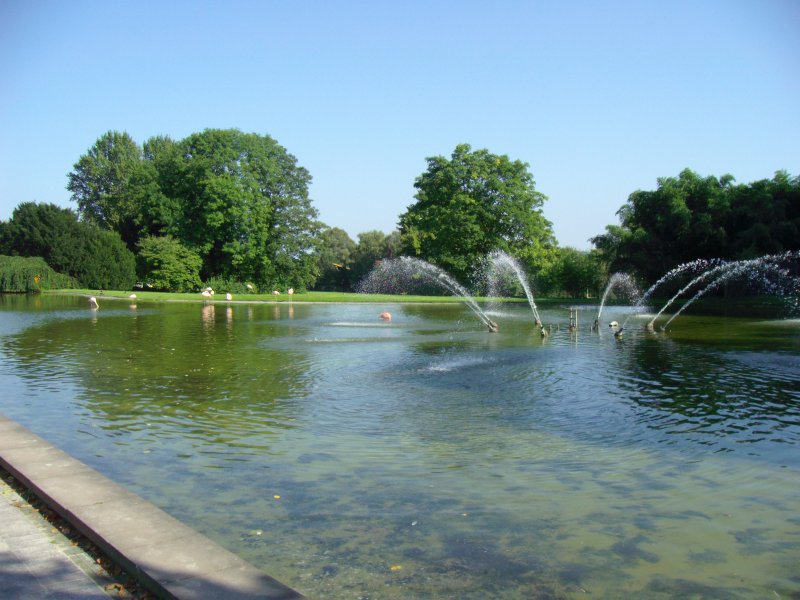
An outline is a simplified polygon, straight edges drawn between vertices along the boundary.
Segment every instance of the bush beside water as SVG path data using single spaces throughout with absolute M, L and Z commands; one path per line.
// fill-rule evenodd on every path
M 0 256 L 0 293 L 23 293 L 38 292 L 51 289 L 73 289 L 78 287 L 78 282 L 73 278 L 55 271 L 40 257 Z

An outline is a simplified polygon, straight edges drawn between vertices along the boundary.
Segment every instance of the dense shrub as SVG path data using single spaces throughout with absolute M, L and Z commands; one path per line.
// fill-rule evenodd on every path
M 135 258 L 117 233 L 103 230 L 87 225 L 93 233 L 84 237 L 84 248 L 85 252 L 74 268 L 74 275 L 85 287 L 103 289 L 112 289 L 123 290 L 132 289 L 136 279 L 136 266 Z
M 188 292 L 195 291 L 201 284 L 199 273 L 203 261 L 198 254 L 186 248 L 177 240 L 169 236 L 162 237 L 145 237 L 139 242 L 138 265 L 138 272 L 141 279 L 148 287 L 156 290 L 178 292 Z
M 78 288 L 78 282 L 71 277 L 56 272 L 40 257 L 25 257 L 0 255 L 0 293 L 20 293 L 37 292 L 50 289 Z
M 73 276 L 83 287 L 103 289 L 131 289 L 136 277 L 135 259 L 117 233 L 100 229 L 87 223 L 79 222 L 74 212 L 51 204 L 38 204 L 30 202 L 19 205 L 15 210 L 10 221 L 4 224 L 1 239 L 3 253 L 9 255 L 43 258 L 48 265 L 58 272 Z

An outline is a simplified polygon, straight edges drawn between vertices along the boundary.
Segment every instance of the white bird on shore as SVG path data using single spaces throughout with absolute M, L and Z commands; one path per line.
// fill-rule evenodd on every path
M 133 293 L 129 295 L 128 298 L 133 300 L 134 299 L 138 298 L 137 297 L 135 293 Z
M 227 293 L 226 294 L 226 299 L 227 301 L 231 301 L 233 298 L 232 294 L 229 292 Z

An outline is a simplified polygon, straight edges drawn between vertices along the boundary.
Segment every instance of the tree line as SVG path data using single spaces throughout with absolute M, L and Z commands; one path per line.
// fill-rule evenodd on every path
M 738 185 L 732 175 L 702 177 L 687 168 L 676 177 L 658 178 L 656 190 L 633 192 L 618 212 L 620 225 L 607 225 L 606 232 L 591 239 L 610 269 L 634 273 L 647 283 L 653 283 L 670 268 L 698 258 L 713 258 L 743 260 L 800 249 L 800 177 L 791 177 L 786 171 L 777 171 L 774 178 Z
M 600 294 L 611 271 L 634 273 L 642 283 L 650 283 L 672 267 L 698 257 L 740 259 L 800 248 L 800 179 L 780 170 L 773 179 L 738 185 L 731 175 L 702 177 L 687 169 L 675 177 L 659 178 L 657 190 L 633 192 L 618 212 L 620 222 L 591 240 L 595 248 L 587 252 L 559 246 L 543 210 L 547 197 L 537 190 L 528 164 L 460 143 L 449 157 L 428 157 L 426 170 L 414 181 L 414 200 L 399 217 L 396 232 L 364 231 L 354 242 L 344 230 L 322 224 L 309 196 L 310 173 L 270 136 L 229 129 L 209 129 L 176 142 L 165 135 L 151 138 L 140 146 L 126 133 L 107 131 L 78 160 L 66 180 L 77 210 L 30 202 L 19 205 L 8 222 L 0 222 L 0 255 L 43 258 L 50 267 L 89 288 L 129 289 L 137 282 L 158 290 L 193 291 L 205 285 L 237 292 L 248 286 L 262 290 L 285 288 L 350 291 L 379 261 L 403 255 L 414 256 L 438 265 L 464 284 L 475 288 L 482 258 L 499 249 L 515 257 L 534 279 L 537 295 L 591 296 Z

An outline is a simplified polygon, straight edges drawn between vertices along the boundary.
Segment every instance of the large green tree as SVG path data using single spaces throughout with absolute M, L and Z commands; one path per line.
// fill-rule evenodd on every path
M 727 213 L 724 220 L 724 226 L 729 235 L 728 255 L 740 259 L 750 259 L 766 254 L 771 254 L 800 249 L 800 176 L 792 177 L 784 171 L 778 171 L 772 180 L 760 180 L 747 185 L 736 186 L 730 189 Z
M 537 268 L 555 248 L 555 241 L 551 226 L 542 213 L 542 206 L 547 198 L 535 189 L 535 183 L 526 163 L 501 155 L 495 155 L 484 149 L 473 151 L 468 144 L 459 144 L 449 159 L 442 156 L 429 157 L 427 170 L 415 180 L 416 200 L 399 219 L 403 252 L 429 261 L 441 267 L 463 282 L 468 282 L 475 266 L 491 251 L 501 250 L 518 258 L 529 268 Z
M 143 159 L 140 166 L 130 178 L 131 200 L 134 207 L 135 235 L 126 242 L 137 245 L 141 238 L 151 236 L 177 235 L 182 213 L 182 199 L 174 192 L 179 186 L 179 145 L 167 136 L 156 136 L 143 143 Z
M 188 246 L 197 250 L 204 262 L 202 273 L 204 278 L 215 277 L 238 278 L 262 284 L 289 285 L 300 288 L 312 285 L 317 275 L 313 252 L 320 225 L 308 195 L 309 173 L 271 137 L 230 130 L 208 130 L 190 136 L 180 143 L 180 163 L 176 193 L 183 201 L 182 217 L 178 231 L 180 239 Z
M 101 137 L 77 163 L 69 176 L 69 186 L 82 219 L 119 233 L 131 249 L 136 250 L 141 238 L 171 236 L 202 258 L 201 274 L 204 279 L 219 278 L 254 282 L 261 287 L 292 286 L 300 289 L 311 286 L 319 273 L 313 253 L 320 225 L 308 195 L 310 176 L 284 148 L 268 135 L 247 134 L 235 129 L 209 129 L 176 142 L 164 136 L 150 138 L 141 149 L 126 133 L 109 132 Z
M 100 137 L 86 154 L 82 155 L 69 174 L 67 187 L 78 207 L 78 213 L 83 220 L 94 224 L 102 228 L 117 231 L 126 242 L 133 242 L 136 237 L 136 218 L 139 211 L 133 198 L 131 180 L 140 173 L 142 159 L 142 150 L 129 134 L 124 132 L 110 131 Z

